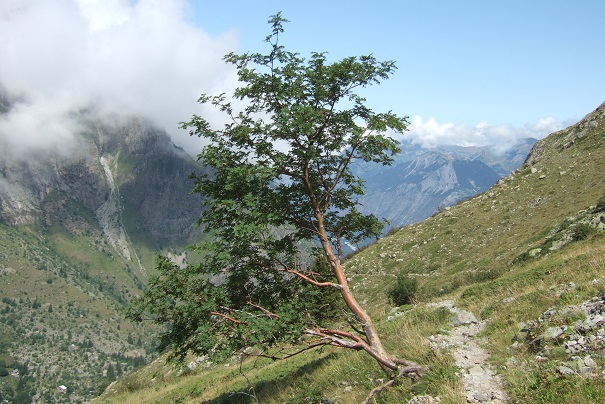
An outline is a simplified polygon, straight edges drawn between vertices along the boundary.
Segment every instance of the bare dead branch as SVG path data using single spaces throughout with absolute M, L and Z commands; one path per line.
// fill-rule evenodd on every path
M 245 355 L 252 356 L 262 357 L 274 360 L 280 360 L 287 359 L 300 354 L 307 351 L 320 347 L 325 347 L 323 346 L 331 345 L 331 343 L 322 339 L 318 339 L 320 340 L 315 340 L 315 342 L 309 343 L 304 347 L 294 352 L 280 356 L 274 354 L 272 355 L 267 354 L 263 353 L 257 354 L 247 354 Z
M 347 318 L 347 322 L 350 327 L 356 332 L 361 335 L 365 336 L 365 333 L 361 330 L 354 324 L 353 323 L 349 318 Z
M 363 404 L 368 404 L 370 401 L 372 397 L 391 386 L 395 383 L 395 379 L 392 379 L 387 382 L 383 384 L 372 389 L 366 398 L 362 403 Z
M 338 330 L 318 329 L 306 329 L 304 332 L 309 335 L 315 335 L 330 341 L 332 345 L 340 347 L 358 350 L 369 348 L 368 344 L 360 338 L 351 333 L 343 332 L 338 332 Z
M 400 367 L 397 376 L 379 386 L 372 389 L 366 398 L 362 403 L 365 404 L 369 403 L 371 398 L 377 394 L 383 391 L 396 383 L 404 377 L 408 377 L 414 381 L 416 381 L 420 378 L 422 374 L 429 370 L 427 366 L 421 366 L 409 361 L 401 360 L 397 359 L 395 360 L 398 364 L 404 362 L 410 364 L 410 366 Z
M 359 350 L 363 350 L 373 357 L 387 373 L 389 373 L 398 369 L 396 359 L 390 355 L 386 356 L 378 351 L 370 344 L 360 337 L 352 333 L 334 329 L 308 329 L 303 332 L 309 335 L 314 335 L 322 337 L 332 342 L 332 345 L 344 348 Z
M 240 393 L 252 398 L 255 402 L 259 402 L 258 398 L 257 398 L 254 386 L 250 380 L 247 375 L 243 370 L 243 357 L 241 357 L 239 361 L 239 371 L 241 375 L 245 378 L 248 384 L 248 391 L 251 393 Z

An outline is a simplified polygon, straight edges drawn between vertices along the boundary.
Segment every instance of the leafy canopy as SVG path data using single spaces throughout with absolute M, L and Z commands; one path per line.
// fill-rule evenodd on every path
M 179 270 L 164 257 L 159 263 L 160 276 L 151 282 L 149 291 L 138 302 L 137 319 L 146 311 L 151 312 L 156 322 L 169 325 L 162 336 L 162 347 L 174 349 L 183 358 L 188 350 L 226 354 L 246 346 L 269 346 L 283 341 L 298 342 L 309 327 L 319 327 L 331 319 L 340 286 L 333 270 L 339 264 L 344 240 L 355 242 L 380 235 L 385 222 L 372 215 L 363 215 L 356 209 L 357 197 L 363 194 L 363 181 L 352 172 L 352 165 L 357 161 L 391 164 L 393 154 L 399 152 L 398 143 L 386 134 L 389 130 L 400 132 L 406 130 L 407 120 L 391 112 L 375 113 L 356 92 L 388 78 L 396 69 L 394 61 L 379 62 L 372 56 L 349 57 L 330 63 L 325 53 L 312 53 L 307 60 L 281 46 L 279 40 L 285 21 L 279 13 L 269 20 L 273 32 L 265 40 L 270 46 L 270 53 L 228 54 L 223 60 L 236 67 L 241 86 L 234 91 L 233 99 L 243 101 L 244 107 L 237 111 L 226 95 L 201 95 L 199 103 L 215 106 L 230 119 L 222 128 L 216 129 L 203 117 L 196 115 L 181 126 L 207 141 L 198 157 L 213 173 L 196 178 L 194 191 L 205 196 L 205 208 L 199 221 L 211 240 L 195 246 L 203 255 L 202 263 Z M 314 265 L 309 256 L 319 257 Z

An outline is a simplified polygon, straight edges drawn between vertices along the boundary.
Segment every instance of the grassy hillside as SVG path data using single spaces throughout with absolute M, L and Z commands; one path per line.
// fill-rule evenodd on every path
M 446 210 L 420 223 L 403 228 L 349 258 L 345 265 L 352 286 L 373 316 L 388 348 L 395 354 L 431 366 L 431 370 L 415 385 L 406 380 L 376 397 L 377 402 L 401 403 L 420 393 L 440 397 L 442 403 L 466 403 L 459 371 L 449 351 L 433 348 L 430 336 L 449 334 L 450 311 L 426 304 L 448 298 L 488 324 L 483 334 L 490 362 L 503 377 L 512 402 L 605 402 L 605 387 L 601 373 L 605 362 L 600 352 L 605 345 L 600 328 L 584 339 L 592 341 L 581 354 L 569 354 L 570 338 L 578 335 L 579 323 L 587 316 L 571 307 L 605 293 L 605 236 L 599 228 L 605 203 L 605 104 L 577 124 L 537 143 L 526 164 L 485 193 Z M 192 358 L 189 367 L 178 367 L 159 361 L 122 379 L 96 401 L 101 403 L 178 402 L 204 402 L 221 403 L 244 402 L 359 402 L 385 378 L 373 360 L 363 354 L 334 349 L 310 352 L 287 361 L 273 362 L 264 359 L 238 358 L 223 364 L 209 364 L 202 358 Z M 387 292 L 401 272 L 419 281 L 416 304 L 395 309 L 388 303 Z M 588 354 L 595 363 L 594 373 L 581 373 L 577 367 L 569 376 L 562 372 L 561 365 L 584 360 Z M 552 339 L 538 338 L 547 328 L 559 328 L 563 333 Z

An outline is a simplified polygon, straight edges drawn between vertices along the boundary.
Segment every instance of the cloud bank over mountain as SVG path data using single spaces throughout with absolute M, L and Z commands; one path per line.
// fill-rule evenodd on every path
M 441 145 L 476 146 L 493 146 L 496 151 L 502 152 L 513 146 L 518 139 L 527 138 L 533 138 L 540 139 L 573 123 L 574 122 L 561 122 L 552 117 L 542 118 L 532 124 L 527 124 L 522 127 L 515 127 L 503 124 L 497 125 L 482 122 L 474 126 L 450 123 L 440 123 L 433 117 L 426 120 L 419 116 L 413 116 L 410 120 L 409 130 L 399 137 L 426 148 L 431 148 Z
M 238 51 L 239 41 L 236 31 L 213 36 L 194 24 L 189 3 L 184 0 L 1 0 L 0 6 L 0 85 L 13 99 L 11 110 L 0 119 L 0 143 L 24 152 L 33 148 L 43 149 L 55 146 L 65 149 L 78 127 L 77 111 L 85 110 L 103 116 L 143 115 L 170 132 L 175 143 L 196 154 L 201 141 L 178 129 L 178 123 L 189 119 L 193 113 L 201 113 L 212 122 L 220 122 L 217 112 L 211 109 L 201 111 L 196 101 L 201 93 L 231 93 L 237 84 L 235 71 L 221 60 L 230 51 Z M 545 118 L 521 128 L 483 123 L 474 126 L 438 122 L 435 118 L 425 119 L 414 115 L 409 130 L 401 137 L 427 147 L 443 144 L 474 145 L 494 145 L 504 149 L 518 138 L 527 137 L 541 138 L 564 125 L 552 118 Z
M 235 83 L 235 74 L 221 61 L 224 54 L 236 50 L 238 43 L 235 33 L 212 37 L 187 19 L 188 6 L 185 1 L 166 1 L 144 0 L 133 3 L 127 0 L 27 0 L 3 0 L 0 4 L 0 53 L 0 82 L 8 93 L 19 100 L 13 106 L 13 111 L 0 121 L 0 130 L 12 145 L 45 147 L 64 143 L 74 126 L 73 112 L 83 108 L 94 110 L 100 114 L 139 114 L 149 117 L 173 134 L 176 143 L 186 145 L 190 137 L 177 129 L 179 122 L 188 120 L 194 112 L 200 112 L 196 100 L 202 92 L 214 93 L 232 89 Z

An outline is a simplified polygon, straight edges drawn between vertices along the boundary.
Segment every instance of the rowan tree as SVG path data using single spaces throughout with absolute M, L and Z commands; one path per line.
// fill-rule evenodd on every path
M 268 20 L 273 32 L 266 38 L 269 53 L 227 54 L 224 61 L 236 67 L 241 85 L 234 92 L 233 97 L 202 95 L 198 102 L 216 107 L 229 118 L 225 125 L 216 129 L 203 117 L 196 115 L 182 126 L 206 141 L 198 159 L 211 169 L 211 174 L 195 177 L 195 192 L 204 195 L 206 206 L 199 221 L 208 235 L 207 241 L 195 246 L 203 257 L 200 263 L 180 269 L 166 258 L 161 258 L 158 267 L 160 275 L 151 281 L 149 289 L 138 301 L 138 310 L 132 317 L 140 319 L 143 312 L 151 313 L 155 322 L 167 325 L 161 337 L 162 347 L 171 349 L 175 357 L 183 358 L 189 352 L 219 355 L 231 355 L 248 347 L 257 347 L 262 356 L 285 357 L 310 348 L 328 345 L 366 351 L 389 373 L 416 377 L 424 369 L 414 363 L 396 358 L 385 350 L 371 318 L 354 297 L 341 262 L 344 241 L 355 243 L 380 235 L 385 222 L 372 215 L 363 215 L 357 208 L 357 197 L 364 192 L 364 183 L 352 170 L 354 163 L 361 161 L 388 165 L 399 151 L 398 144 L 388 133 L 406 131 L 408 120 L 391 112 L 377 113 L 368 107 L 357 91 L 387 79 L 396 69 L 394 61 L 379 62 L 372 56 L 349 57 L 330 63 L 325 53 L 312 53 L 307 60 L 281 46 L 279 41 L 285 21 L 279 13 Z M 335 316 L 341 310 L 348 312 L 348 327 L 335 326 Z M 298 349 L 282 355 L 269 348 L 297 344 Z M 244 106 L 236 111 L 233 100 Z

